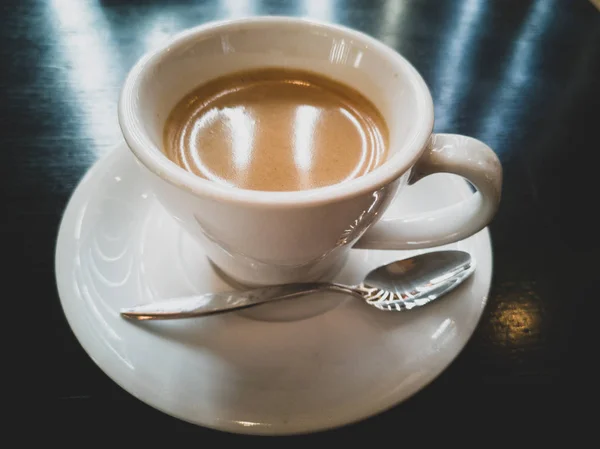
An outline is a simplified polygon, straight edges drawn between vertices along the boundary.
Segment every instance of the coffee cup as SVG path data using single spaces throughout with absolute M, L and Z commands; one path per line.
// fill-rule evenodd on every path
M 118 107 L 119 121 L 125 141 L 138 162 L 158 201 L 184 229 L 199 240 L 210 259 L 227 278 L 240 285 L 251 286 L 329 279 L 336 274 L 353 248 L 407 250 L 429 248 L 458 241 L 476 233 L 489 224 L 497 210 L 501 196 L 502 170 L 497 156 L 487 145 L 473 138 L 452 134 L 433 134 L 434 112 L 432 98 L 426 83 L 412 65 L 397 52 L 370 36 L 345 27 L 306 19 L 282 17 L 256 17 L 209 23 L 184 31 L 142 57 L 131 70 L 123 86 Z M 319 188 L 286 192 L 248 190 L 220 184 L 193 174 L 172 162 L 162 151 L 163 130 L 169 113 L 181 98 L 200 84 L 235 72 L 272 67 L 281 67 L 312 71 L 352 87 L 371 101 L 381 113 L 389 129 L 389 147 L 386 161 L 373 170 L 355 179 Z M 464 177 L 477 189 L 470 198 L 452 206 L 418 215 L 386 219 L 385 212 L 394 197 L 422 178 L 435 173 L 450 173 Z

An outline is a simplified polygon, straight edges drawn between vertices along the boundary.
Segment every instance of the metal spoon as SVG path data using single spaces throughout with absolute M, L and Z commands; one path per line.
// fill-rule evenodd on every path
M 474 272 L 475 264 L 468 253 L 460 251 L 436 251 L 393 262 L 370 272 L 362 283 L 356 286 L 350 286 L 334 283 L 303 283 L 287 284 L 256 288 L 252 290 L 211 293 L 167 300 L 120 310 L 124 318 L 139 320 L 167 320 L 203 316 L 227 312 L 255 306 L 274 301 L 294 298 L 317 292 L 330 291 L 353 295 L 364 300 L 370 305 L 384 311 L 400 311 L 409 310 L 428 304 L 456 287 Z

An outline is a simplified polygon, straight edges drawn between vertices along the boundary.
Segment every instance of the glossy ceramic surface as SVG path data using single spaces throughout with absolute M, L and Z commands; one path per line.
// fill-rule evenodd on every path
M 431 135 L 434 118 L 432 97 L 422 77 L 406 59 L 380 41 L 350 28 L 315 20 L 266 16 L 206 23 L 186 30 L 144 55 L 131 70 L 124 83 L 118 106 L 119 123 L 126 143 L 138 160 L 146 178 L 158 200 L 189 233 L 197 237 L 210 258 L 228 277 L 248 286 L 329 280 L 344 263 L 350 249 L 357 242 L 362 248 L 417 249 L 458 241 L 482 229 L 491 221 L 499 205 L 502 181 L 501 165 L 494 151 L 477 139 L 454 135 Z M 222 76 L 263 67 L 283 67 L 314 71 L 350 86 L 372 101 L 383 115 L 389 129 L 388 159 L 374 170 L 354 179 L 320 188 L 288 192 L 265 192 L 240 189 L 203 179 L 170 161 L 161 150 L 165 120 L 175 104 L 198 85 Z M 377 223 L 396 194 L 409 182 L 438 172 L 455 173 L 468 179 L 478 191 L 467 200 L 446 210 L 432 211 L 424 216 L 413 217 L 384 224 Z M 252 123 L 240 123 L 235 126 L 252 134 Z M 248 152 L 251 147 L 243 145 L 237 151 Z
M 62 305 L 72 329 L 89 355 L 105 373 L 134 396 L 167 413 L 192 423 L 240 433 L 283 434 L 315 431 L 356 421 L 396 405 L 429 383 L 448 365 L 469 339 L 484 309 L 491 280 L 491 251 L 487 229 L 465 240 L 446 247 L 468 251 L 477 261 L 478 269 L 465 283 L 442 300 L 406 314 L 385 314 L 355 299 L 334 294 L 312 298 L 322 309 L 313 307 L 310 318 L 289 322 L 266 322 L 253 319 L 250 315 L 234 314 L 173 322 L 133 323 L 118 316 L 120 307 L 175 295 L 230 289 L 212 269 L 201 247 L 156 202 L 141 179 L 132 156 L 122 144 L 96 164 L 75 191 L 64 216 L 59 233 L 56 256 L 56 275 Z M 435 175 L 409 189 L 388 211 L 392 215 L 401 209 L 419 212 L 454 203 L 472 194 L 463 180 L 447 175 Z M 373 268 L 413 253 L 400 251 L 352 250 L 347 263 L 336 281 L 355 284 Z

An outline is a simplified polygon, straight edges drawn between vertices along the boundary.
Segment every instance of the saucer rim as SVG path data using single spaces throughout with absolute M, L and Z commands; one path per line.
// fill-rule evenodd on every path
M 484 295 L 479 299 L 478 316 L 470 323 L 469 327 L 464 333 L 464 341 L 460 341 L 454 354 L 425 376 L 418 386 L 399 391 L 377 405 L 358 409 L 353 413 L 324 420 L 301 420 L 291 424 L 271 424 L 262 423 L 248 428 L 237 421 L 223 420 L 194 420 L 181 413 L 169 411 L 154 403 L 151 398 L 144 398 L 131 392 L 116 376 L 110 374 L 110 367 L 103 367 L 100 360 L 94 356 L 94 352 L 85 335 L 81 332 L 73 314 L 68 312 L 69 306 L 65 298 L 69 293 L 64 285 L 64 276 L 60 267 L 59 259 L 65 246 L 62 242 L 67 238 L 65 224 L 76 210 L 74 206 L 83 194 L 84 188 L 111 159 L 117 160 L 129 152 L 123 140 L 114 146 L 91 166 L 75 187 L 66 205 L 60 221 L 56 241 L 54 262 L 55 266 L 55 280 L 62 311 L 76 339 L 87 355 L 104 374 L 127 393 L 149 406 L 167 415 L 193 425 L 234 434 L 273 436 L 299 435 L 322 432 L 352 425 L 370 418 L 376 417 L 400 405 L 427 387 L 451 365 L 463 351 L 479 325 L 488 302 L 494 274 L 493 246 L 488 226 L 479 232 L 482 238 L 483 250 L 489 260 L 489 272 L 485 272 L 483 281 L 486 286 Z M 465 180 L 462 189 L 471 193 L 469 185 Z

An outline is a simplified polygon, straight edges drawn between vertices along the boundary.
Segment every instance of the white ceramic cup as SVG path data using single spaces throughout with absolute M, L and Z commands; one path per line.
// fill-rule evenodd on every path
M 500 200 L 502 177 L 501 165 L 494 152 L 482 142 L 469 137 L 447 134 L 432 134 L 434 116 L 432 100 L 427 85 L 409 62 L 384 44 L 360 32 L 340 26 L 302 19 L 279 17 L 257 17 L 239 20 L 209 23 L 181 33 L 159 48 L 147 54 L 133 67 L 123 87 L 119 104 L 119 122 L 127 144 L 140 163 L 158 200 L 185 229 L 200 240 L 209 258 L 230 278 L 243 285 L 260 285 L 325 279 L 336 274 L 351 248 L 396 249 L 416 249 L 436 246 L 460 240 L 483 229 L 494 216 Z M 304 69 L 320 73 L 356 89 L 372 101 L 383 114 L 389 129 L 389 156 L 385 163 L 362 177 L 334 185 L 310 190 L 287 192 L 252 191 L 221 185 L 194 175 L 169 160 L 161 150 L 165 120 L 176 103 L 187 93 L 200 84 L 229 73 L 263 67 L 283 67 Z M 427 175 L 439 172 L 458 174 L 468 180 L 478 189 L 471 198 L 448 208 L 402 219 L 386 219 L 384 213 L 391 200 L 401 189 Z

